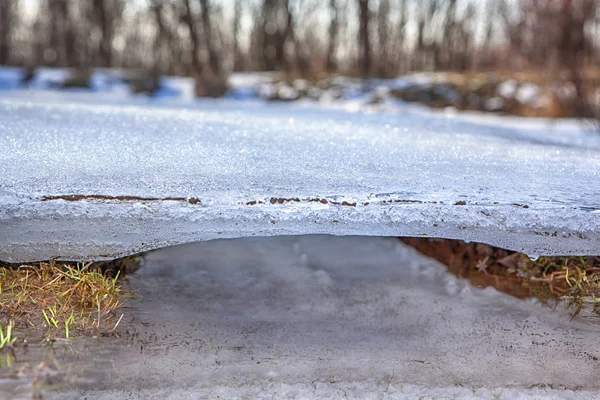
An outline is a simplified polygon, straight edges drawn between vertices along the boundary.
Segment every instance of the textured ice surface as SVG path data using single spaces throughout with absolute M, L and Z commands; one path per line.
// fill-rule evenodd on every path
M 173 244 L 223 237 L 321 233 L 340 235 L 423 236 L 453 238 L 478 241 L 532 254 L 600 254 L 600 137 L 567 124 L 548 125 L 515 119 L 450 118 L 435 113 L 351 113 L 340 110 L 232 101 L 184 103 L 138 99 L 109 100 L 100 94 L 39 92 L 35 95 L 5 92 L 0 99 L 0 261 L 30 261 L 54 257 L 66 259 L 109 258 Z
M 120 326 L 126 346 L 120 344 L 112 354 L 103 346 L 91 347 L 102 357 L 109 358 L 114 366 L 108 377 L 92 385 L 94 390 L 59 393 L 44 398 L 65 400 L 88 399 L 379 399 L 540 399 L 599 399 L 598 325 L 587 324 L 579 318 L 571 322 L 562 306 L 554 310 L 531 301 L 519 300 L 491 289 L 480 290 L 448 273 L 444 267 L 391 238 L 323 237 L 307 236 L 214 241 L 167 248 L 147 255 L 146 264 L 128 280 L 137 297 L 127 302 L 127 312 Z

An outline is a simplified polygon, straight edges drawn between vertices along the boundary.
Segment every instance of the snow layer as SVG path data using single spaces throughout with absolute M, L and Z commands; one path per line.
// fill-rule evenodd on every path
M 101 358 L 109 359 L 114 367 L 90 389 L 46 396 L 63 400 L 87 398 L 100 399 L 432 399 L 598 399 L 599 381 L 598 325 L 592 325 L 579 318 L 571 322 L 562 306 L 555 309 L 507 296 L 492 289 L 480 290 L 446 272 L 445 268 L 392 238 L 336 237 L 307 236 L 213 241 L 163 249 L 149 254 L 142 269 L 128 279 L 136 298 L 128 301 L 126 317 L 120 325 L 123 341 L 110 353 L 105 339 L 90 342 Z
M 438 113 L 351 113 L 340 110 L 234 101 L 206 101 L 190 103 L 144 99 L 111 99 L 88 93 L 39 93 L 3 92 L 0 104 L 0 260 L 19 262 L 46 259 L 104 259 L 174 244 L 224 237 L 325 233 L 339 235 L 418 236 L 443 237 L 483 242 L 532 254 L 600 254 L 600 136 L 570 126 L 522 123 L 518 120 L 449 118 Z

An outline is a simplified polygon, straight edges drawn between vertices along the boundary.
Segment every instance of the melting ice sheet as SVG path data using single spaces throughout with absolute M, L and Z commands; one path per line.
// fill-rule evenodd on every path
M 127 302 L 127 313 L 120 326 L 125 344 L 99 357 L 109 357 L 114 367 L 107 378 L 92 385 L 94 390 L 61 392 L 47 398 L 65 400 L 86 398 L 101 399 L 414 399 L 598 399 L 599 377 L 598 327 L 576 319 L 572 323 L 562 307 L 555 309 L 510 297 L 491 289 L 481 290 L 448 274 L 440 264 L 423 257 L 393 238 L 327 237 L 306 236 L 212 241 L 159 250 L 148 255 L 144 266 L 129 280 L 137 298 Z
M 109 100 L 89 94 L 39 94 L 35 96 L 9 93 L 0 98 L 0 260 L 18 262 L 45 259 L 104 259 L 179 243 L 226 237 L 312 234 L 443 237 L 483 242 L 535 255 L 570 254 L 600 254 L 600 136 L 567 123 L 551 125 L 514 119 L 447 118 L 440 114 L 405 112 L 364 114 L 340 110 L 232 101 L 181 103 L 153 102 L 149 100 Z

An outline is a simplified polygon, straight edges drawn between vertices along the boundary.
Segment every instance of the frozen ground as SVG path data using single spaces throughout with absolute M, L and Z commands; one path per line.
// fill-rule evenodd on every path
M 546 254 L 600 254 L 600 136 L 566 123 L 554 125 L 526 123 L 517 119 L 454 117 L 425 112 L 369 113 L 248 101 L 199 101 L 190 103 L 142 98 L 105 97 L 83 92 L 7 91 L 0 95 L 0 260 L 18 262 L 45 259 L 93 259 L 110 258 L 174 244 L 224 237 L 325 233 L 339 235 L 416 236 L 447 237 L 483 242 L 535 255 Z
M 144 267 L 130 279 L 130 288 L 137 292 L 137 298 L 129 303 L 128 320 L 121 323 L 127 345 L 119 347 L 112 353 L 100 352 L 113 366 L 104 379 L 93 384 L 93 390 L 68 390 L 48 398 L 65 399 L 235 399 L 424 399 L 595 399 L 598 394 L 598 328 L 579 319 L 569 323 L 567 312 L 512 298 L 491 289 L 479 290 L 449 275 L 441 265 L 420 255 L 394 238 L 339 237 L 307 236 L 212 241 L 164 249 L 150 254 Z

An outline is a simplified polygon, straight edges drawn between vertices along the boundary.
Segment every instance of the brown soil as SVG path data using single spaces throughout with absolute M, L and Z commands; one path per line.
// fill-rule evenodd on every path
M 595 299 L 600 298 L 600 257 L 542 257 L 533 261 L 523 254 L 479 243 L 467 243 L 457 240 L 420 238 L 401 238 L 403 242 L 413 247 L 426 256 L 433 258 L 447 266 L 449 271 L 459 277 L 470 280 L 473 285 L 483 288 L 491 286 L 500 291 L 519 298 L 538 298 L 544 302 L 553 301 L 564 301 L 568 307 L 572 307 L 575 316 L 587 306 L 593 314 L 600 316 L 600 310 Z

